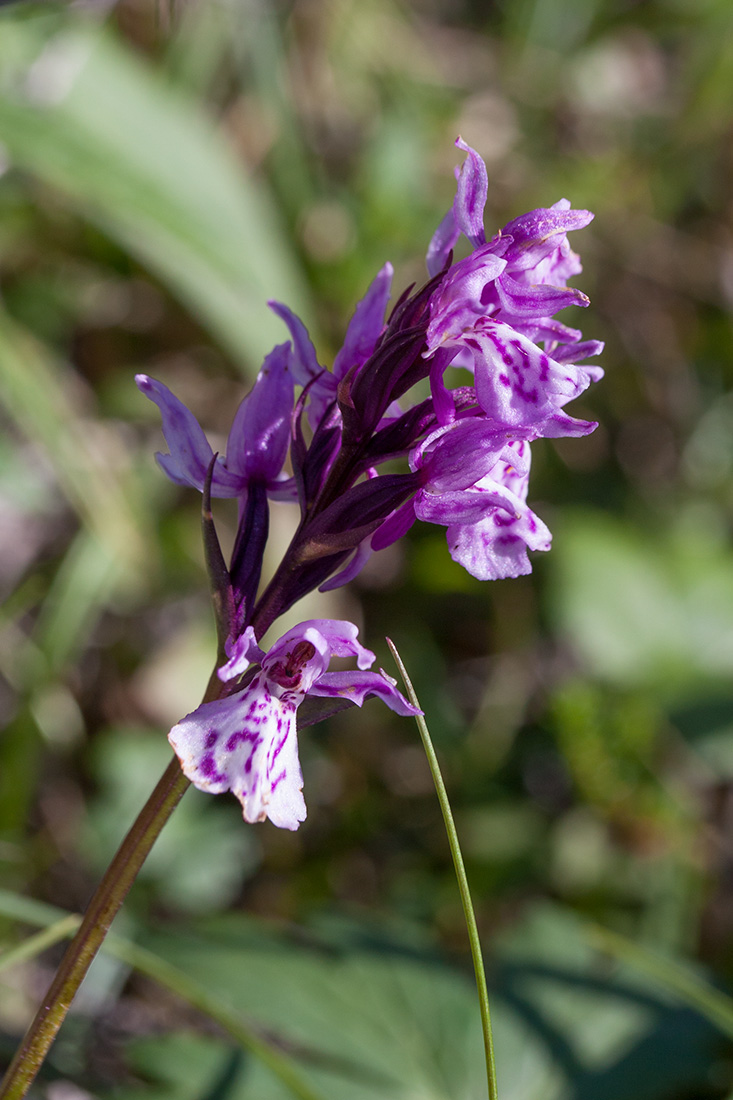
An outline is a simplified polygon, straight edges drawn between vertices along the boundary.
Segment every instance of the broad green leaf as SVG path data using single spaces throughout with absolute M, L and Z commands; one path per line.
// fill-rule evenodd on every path
M 351 1100 L 386 1098 L 437 1100 L 459 1097 L 474 1100 L 487 1095 L 480 1024 L 472 980 L 404 945 L 386 944 L 367 929 L 344 934 L 308 935 L 302 942 L 264 930 L 239 916 L 202 925 L 199 934 L 157 937 L 151 942 L 155 952 L 194 976 L 239 1008 L 281 1033 L 297 1047 L 301 1045 L 319 1050 L 344 1066 L 341 1073 L 315 1065 L 310 1068 L 319 1090 L 331 1100 L 348 1095 Z M 258 1094 L 254 1087 L 241 1095 L 254 1098 Z
M 477 1100 L 486 1096 L 481 1034 L 471 980 L 409 940 L 383 934 L 373 927 L 345 926 L 291 935 L 266 931 L 235 914 L 200 924 L 193 933 L 154 936 L 154 950 L 263 1022 L 277 1029 L 296 1045 L 300 1043 L 344 1059 L 344 1075 L 312 1065 L 313 1076 L 325 1098 L 359 1100 Z M 610 974 L 584 940 L 582 922 L 558 909 L 540 908 L 510 933 L 499 946 L 492 1001 L 499 1095 L 504 1100 L 623 1100 L 630 1095 L 665 1098 L 676 1083 L 704 1082 L 719 1035 L 705 1020 L 643 976 L 625 968 Z M 251 1100 L 259 1095 L 254 1077 L 233 1095 Z M 635 1093 L 633 1084 L 644 1076 L 646 1091 Z
M 285 338 L 283 327 L 265 306 L 269 297 L 281 298 L 301 313 L 307 312 L 307 297 L 288 242 L 263 188 L 250 177 L 214 120 L 206 116 L 197 101 L 172 85 L 128 48 L 81 17 L 70 17 L 68 28 L 52 36 L 26 71 L 16 64 L 14 81 L 7 81 L 0 97 L 0 136 L 12 162 L 65 192 L 80 212 L 116 240 L 169 286 L 242 366 L 252 371 L 272 344 Z M 37 33 L 31 22 L 5 21 L 0 39 L 0 61 L 26 54 Z
M 468 977 L 445 965 L 410 932 L 388 933 L 376 926 L 327 922 L 310 929 L 276 931 L 236 913 L 197 924 L 188 932 L 172 931 L 145 937 L 152 950 L 111 935 L 105 949 L 216 1019 L 252 1058 L 237 1059 L 220 1041 L 179 1033 L 157 1041 L 134 1042 L 129 1050 L 132 1063 L 154 1085 L 126 1086 L 113 1094 L 126 1100 L 211 1095 L 227 1080 L 227 1095 L 239 1100 L 284 1100 L 291 1093 L 283 1084 L 292 1065 L 307 1089 L 327 1100 L 478 1100 L 486 1095 L 480 1032 L 475 1013 L 475 993 Z M 686 1003 L 721 1023 L 708 1008 L 711 995 L 727 1006 L 727 999 L 709 989 L 704 977 L 658 982 L 659 974 L 625 964 L 612 971 L 589 945 L 588 926 L 567 911 L 541 904 L 496 943 L 495 1029 L 500 1097 L 507 1100 L 624 1100 L 631 1095 L 663 1100 L 681 1090 L 696 1096 L 711 1080 L 721 1033 Z M 61 910 L 0 890 L 0 912 L 30 924 L 52 924 L 65 916 Z M 201 1058 L 190 1060 L 185 1050 L 198 1050 Z

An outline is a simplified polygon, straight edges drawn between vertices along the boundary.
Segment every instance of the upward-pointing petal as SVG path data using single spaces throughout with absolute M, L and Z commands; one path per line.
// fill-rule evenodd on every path
M 487 199 L 488 183 L 485 163 L 478 153 L 459 137 L 454 144 L 468 154 L 459 174 L 457 191 L 453 209 L 457 227 L 476 248 L 486 243 L 483 221 L 484 208 Z
M 383 328 L 385 311 L 389 299 L 393 269 L 391 263 L 386 263 L 378 273 L 370 285 L 364 298 L 358 303 L 348 326 L 343 346 L 336 355 L 333 366 L 333 374 L 339 381 L 354 366 L 362 366 L 372 353 Z
M 290 434 L 290 424 L 294 400 L 294 384 L 291 372 L 291 346 L 288 342 L 277 346 L 267 355 L 253 387 L 241 403 L 234 418 L 227 443 L 226 465 L 229 470 L 246 478 L 266 484 L 274 480 L 280 474 L 286 457 Z

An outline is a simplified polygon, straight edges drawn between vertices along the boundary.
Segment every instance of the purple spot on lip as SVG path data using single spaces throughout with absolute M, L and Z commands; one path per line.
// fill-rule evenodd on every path
M 271 791 L 274 792 L 279 783 L 286 778 L 287 773 L 285 769 L 284 769 L 271 784 Z
M 277 745 L 271 757 L 270 766 L 272 766 L 285 744 L 287 740 L 288 736 L 288 729 Z
M 251 772 L 253 760 L 256 750 L 262 743 L 263 739 L 262 737 L 258 737 L 255 742 L 249 755 L 245 763 L 244 768 L 245 773 L 248 774 Z
M 209 749 L 213 748 L 216 744 L 218 740 L 219 734 L 217 730 L 211 729 L 208 733 L 205 742 L 205 748 Z
M 198 769 L 205 778 L 222 782 L 226 782 L 226 776 L 218 772 L 213 754 L 207 753 L 202 759 Z
M 257 735 L 254 731 L 244 730 L 234 732 L 228 739 L 225 747 L 228 752 L 232 752 L 239 744 L 254 741 Z

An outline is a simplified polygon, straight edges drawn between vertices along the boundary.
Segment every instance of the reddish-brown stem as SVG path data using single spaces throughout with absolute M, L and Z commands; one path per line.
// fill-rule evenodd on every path
M 173 758 L 137 819 L 129 831 L 90 902 L 81 925 L 66 951 L 56 975 L 37 1013 L 0 1086 L 0 1100 L 22 1100 L 41 1066 L 77 991 L 154 842 L 189 785 L 189 780 L 182 774 L 178 760 Z

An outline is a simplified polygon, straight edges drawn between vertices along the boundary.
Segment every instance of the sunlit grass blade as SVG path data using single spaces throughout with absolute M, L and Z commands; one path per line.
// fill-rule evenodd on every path
M 203 985 L 154 953 L 112 933 L 105 940 L 102 950 L 162 985 L 221 1026 L 237 1043 L 256 1057 L 300 1100 L 323 1100 L 323 1096 L 303 1077 L 293 1059 L 258 1031 L 256 1027 L 244 1021 L 241 1015 L 207 990 Z M 73 935 L 82 919 L 76 914 L 69 914 L 55 907 L 24 898 L 9 891 L 0 890 L 0 914 L 31 925 L 47 925 L 43 932 L 28 939 L 0 957 L 0 970 L 17 962 L 26 961 L 61 939 Z M 329 1057 L 313 1051 L 316 1060 L 327 1066 Z
M 16 965 L 34 958 L 48 948 L 73 934 L 79 926 L 81 918 L 73 913 L 62 918 L 47 928 L 29 937 L 14 947 L 0 954 L 0 972 Z
M 460 893 L 470 944 L 479 1000 L 486 1061 L 489 1100 L 497 1100 L 498 1094 L 488 992 L 482 953 L 473 905 L 456 827 L 436 753 L 424 717 L 416 715 L 416 720 L 431 772 L 443 817 Z M 393 642 L 388 637 L 387 641 L 405 684 L 408 697 L 415 707 L 420 707 L 419 701 L 400 656 Z
M 702 978 L 680 963 L 637 944 L 620 934 L 596 925 L 587 925 L 585 931 L 588 941 L 595 948 L 627 964 L 655 981 L 690 1007 L 698 1012 L 729 1037 L 733 1039 L 733 998 L 715 988 Z
M 161 278 L 245 369 L 252 370 L 272 344 L 285 338 L 283 327 L 265 306 L 269 297 L 285 300 L 300 313 L 308 313 L 308 295 L 291 245 L 265 190 L 248 174 L 213 118 L 208 119 L 194 95 L 174 86 L 131 49 L 81 16 L 69 14 L 67 27 L 37 47 L 38 29 L 6 18 L 0 38 L 0 65 L 17 55 L 27 55 L 34 44 L 38 54 L 30 67 L 8 65 L 8 90 L 0 90 L 0 130 L 11 161 L 64 192 L 79 211 Z
M 141 528 L 141 508 L 135 506 L 132 497 L 132 480 L 114 470 L 111 463 L 101 462 L 98 451 L 90 437 L 89 426 L 70 395 L 73 390 L 71 372 L 53 359 L 52 353 L 4 312 L 0 311 L 0 399 L 21 431 L 45 450 L 62 491 L 85 525 L 106 547 L 122 572 L 138 570 L 149 562 L 149 553 Z

